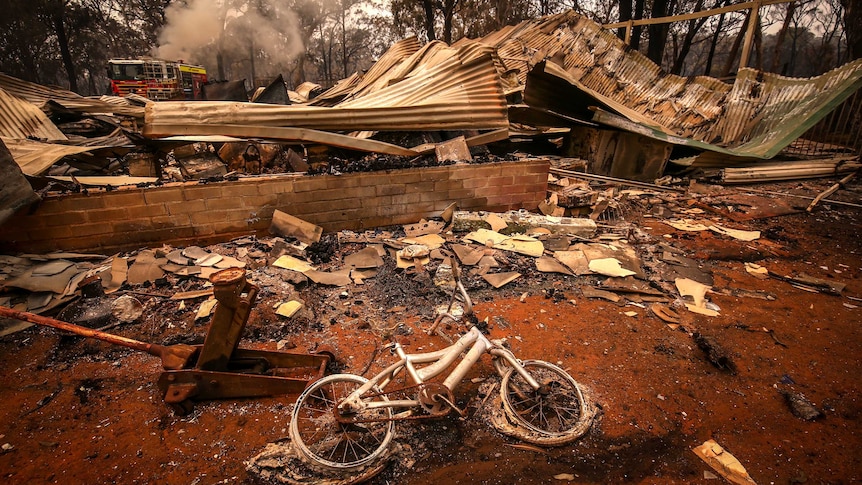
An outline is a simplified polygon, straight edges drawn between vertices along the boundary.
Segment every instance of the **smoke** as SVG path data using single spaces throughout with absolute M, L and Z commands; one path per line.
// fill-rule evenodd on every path
M 157 57 L 205 65 L 212 79 L 218 78 L 218 53 L 222 57 L 225 79 L 251 78 L 253 69 L 256 78 L 273 77 L 288 70 L 292 61 L 304 51 L 298 17 L 278 0 L 246 1 L 236 0 L 190 0 L 186 2 L 174 2 L 165 10 L 166 24 L 159 36 L 159 46 L 154 53 Z

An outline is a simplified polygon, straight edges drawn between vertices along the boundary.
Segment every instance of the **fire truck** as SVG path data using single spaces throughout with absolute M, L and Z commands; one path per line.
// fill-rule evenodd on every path
M 152 58 L 138 58 L 136 59 L 110 59 L 108 63 L 108 76 L 111 81 L 110 89 L 114 95 L 123 96 L 134 93 L 153 100 L 202 99 L 202 87 L 207 81 L 206 69 L 202 66 L 189 64 L 179 61 L 170 61 Z

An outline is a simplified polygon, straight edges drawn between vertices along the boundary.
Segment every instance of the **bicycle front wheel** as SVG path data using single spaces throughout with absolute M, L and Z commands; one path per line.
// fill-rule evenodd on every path
M 317 381 L 304 391 L 298 399 L 293 412 L 289 430 L 291 439 L 301 453 L 312 462 L 327 468 L 338 470 L 350 470 L 362 467 L 371 463 L 382 455 L 392 439 L 393 431 L 392 410 L 388 408 L 364 411 L 351 417 L 356 419 L 356 423 L 341 423 L 336 418 L 336 406 L 368 380 L 360 376 L 347 374 L 338 374 L 325 377 Z M 389 401 L 385 396 L 375 396 L 367 399 L 374 401 Z M 379 389 L 374 388 L 371 392 L 378 393 Z
M 523 369 L 540 384 L 539 390 L 534 390 L 519 372 L 514 368 L 510 368 L 503 378 L 501 386 L 501 395 L 504 408 L 511 421 L 544 438 L 554 439 L 561 438 L 577 438 L 584 432 L 583 421 L 589 419 L 583 394 L 577 382 L 561 368 L 543 361 L 533 360 L 523 362 Z

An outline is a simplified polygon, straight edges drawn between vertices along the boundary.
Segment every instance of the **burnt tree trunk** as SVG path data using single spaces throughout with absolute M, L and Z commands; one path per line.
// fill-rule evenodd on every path
M 78 92 L 77 79 L 74 63 L 72 58 L 67 34 L 64 21 L 65 19 L 65 1 L 56 1 L 51 16 L 54 29 L 57 36 L 57 40 L 65 70 L 66 70 L 69 82 L 70 90 L 74 92 Z
M 422 3 L 425 14 L 425 25 L 426 33 L 429 42 L 436 40 L 435 30 L 434 26 L 435 22 L 435 8 L 433 0 L 423 0 Z
M 855 59 L 862 58 L 862 31 L 859 27 L 862 23 L 862 3 L 858 0 L 841 0 L 841 3 L 844 8 L 844 25 L 849 51 L 850 59 Z

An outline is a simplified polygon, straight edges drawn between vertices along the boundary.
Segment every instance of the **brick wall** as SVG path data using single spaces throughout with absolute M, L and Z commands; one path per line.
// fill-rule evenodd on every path
M 457 202 L 462 210 L 486 210 L 535 209 L 545 196 L 549 163 L 541 160 L 476 165 L 460 165 L 340 175 L 304 176 L 285 175 L 206 184 L 179 183 L 147 188 L 129 188 L 107 192 L 49 197 L 34 207 L 20 211 L 0 227 L 0 251 L 38 253 L 56 250 L 81 250 L 106 252 L 158 245 L 212 244 L 242 235 L 267 233 L 274 210 L 278 209 L 323 227 L 325 231 L 354 230 L 416 222 L 422 218 L 435 217 L 451 202 Z

